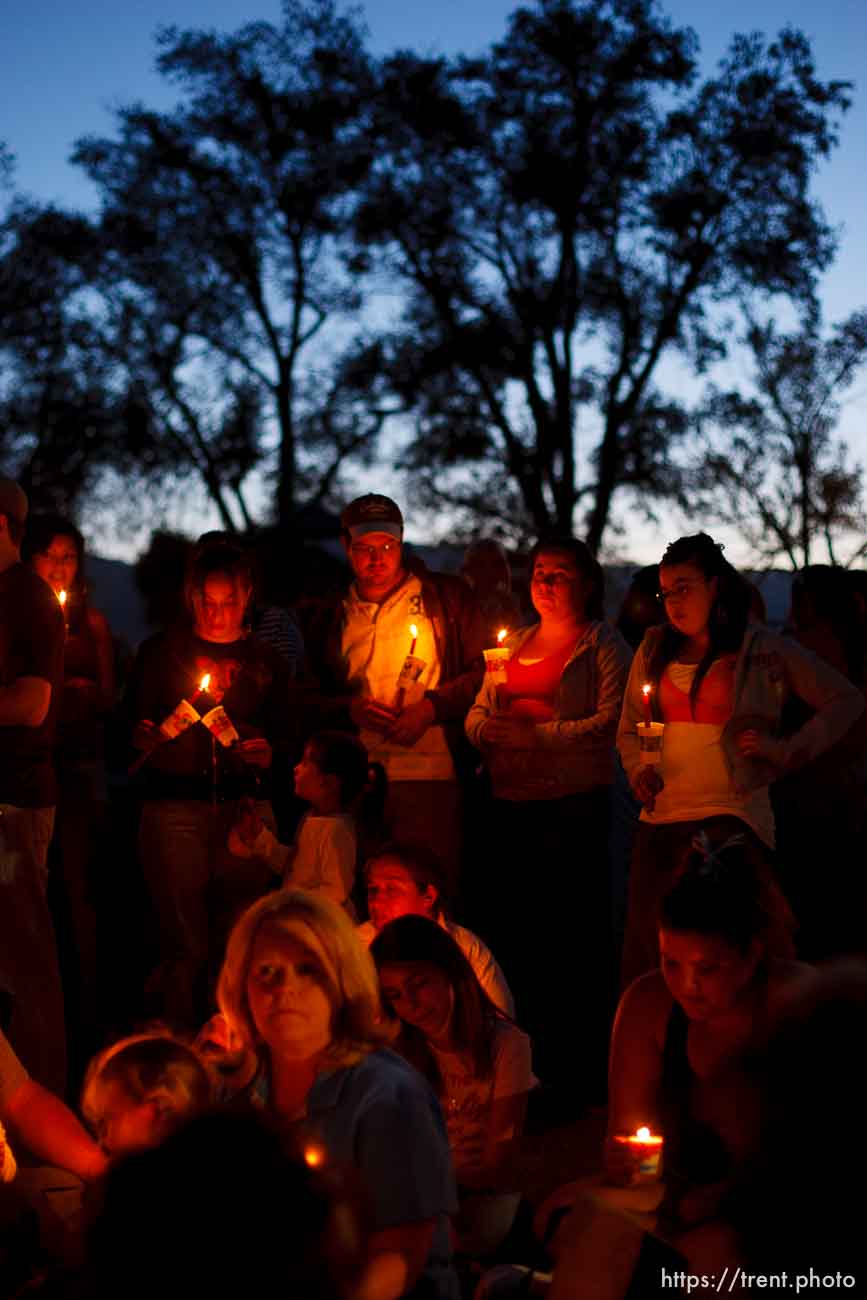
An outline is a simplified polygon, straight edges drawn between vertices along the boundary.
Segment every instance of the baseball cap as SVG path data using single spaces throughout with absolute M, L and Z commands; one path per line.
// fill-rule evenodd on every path
M 28 500 L 24 491 L 13 479 L 0 475 L 0 514 L 14 519 L 22 524 L 26 521 L 28 510 Z
M 366 534 L 378 532 L 390 535 L 398 539 L 402 539 L 403 529 L 403 518 L 399 507 L 389 498 L 376 494 L 367 494 L 352 501 L 344 510 L 341 516 L 341 529 L 354 540 Z

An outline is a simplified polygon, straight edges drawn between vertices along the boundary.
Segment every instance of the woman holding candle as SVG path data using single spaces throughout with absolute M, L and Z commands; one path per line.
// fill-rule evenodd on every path
M 210 1004 L 205 979 L 209 962 L 216 964 L 233 915 L 272 885 L 271 869 L 261 857 L 239 858 L 228 851 L 228 833 L 238 819 L 242 799 L 254 799 L 258 816 L 273 830 L 274 821 L 269 800 L 272 748 L 290 750 L 293 732 L 288 671 L 278 653 L 246 632 L 245 614 L 252 588 L 249 559 L 239 548 L 219 540 L 195 549 L 187 573 L 186 596 L 191 620 L 144 642 L 133 669 L 124 707 L 134 743 L 147 757 L 139 769 L 143 798 L 139 843 L 144 873 L 156 907 L 160 927 L 161 959 L 149 989 L 162 999 L 161 1013 L 192 1026 Z M 197 692 L 206 676 L 209 684 L 193 706 L 201 719 L 218 705 L 240 740 L 227 747 L 197 720 L 168 739 L 159 725 Z
M 328 901 L 302 891 L 285 890 L 257 902 L 245 912 L 232 931 L 218 988 L 219 1005 L 230 1027 L 248 1050 L 257 1052 L 261 1067 L 251 1092 L 297 1139 L 301 1150 L 315 1145 L 330 1166 L 355 1166 L 370 1208 L 371 1228 L 366 1245 L 369 1294 L 388 1300 L 406 1297 L 457 1300 L 457 1280 L 452 1270 L 448 1216 L 455 1208 L 453 1179 L 441 1111 L 434 1095 L 414 1069 L 385 1046 L 393 1034 L 383 1021 L 375 969 L 344 911 Z
M 401 1026 L 396 1048 L 422 1072 L 436 1090 L 443 1107 L 459 1189 L 460 1212 L 455 1224 L 459 1249 L 468 1256 L 488 1255 L 502 1242 L 513 1222 L 520 1195 L 496 1189 L 498 1163 L 504 1144 L 521 1133 L 529 1092 L 534 1086 L 529 1038 L 487 998 L 459 944 L 430 918 L 407 915 L 386 924 L 371 944 L 385 1003 Z
M 107 812 L 105 757 L 105 722 L 115 703 L 114 647 L 106 616 L 90 604 L 84 572 L 84 539 L 72 522 L 52 514 L 30 519 L 21 554 L 37 574 L 49 584 L 61 603 L 67 630 L 64 652 L 64 679 L 58 714 L 54 760 L 59 788 L 52 859 L 63 886 L 65 904 L 59 929 L 65 969 L 64 979 L 71 1006 L 92 1031 L 97 977 L 95 854 Z
M 575 1015 L 574 986 L 598 990 L 588 1004 L 583 1040 L 598 1074 L 597 1092 L 603 1089 L 609 1010 L 599 982 L 607 989 L 612 958 L 609 939 L 611 905 L 608 860 L 609 797 L 614 774 L 614 736 L 629 664 L 629 651 L 619 634 L 603 621 L 603 572 L 583 542 L 571 538 L 538 543 L 530 555 L 531 597 L 540 621 L 513 634 L 505 643 L 513 652 L 506 666 L 506 681 L 496 686 L 486 679 L 466 720 L 467 735 L 485 757 L 494 793 L 489 840 L 475 864 L 476 923 L 502 959 L 513 983 L 520 1019 L 532 1033 L 540 1075 L 547 1084 L 573 1075 L 575 1054 L 562 1029 Z M 563 979 L 564 953 L 572 954 L 570 979 Z M 540 936 L 538 946 L 525 943 L 528 932 Z M 579 973 L 573 968 L 576 960 L 585 964 Z
M 738 836 L 715 849 L 704 835 L 657 911 L 661 969 L 641 977 L 623 994 L 617 1016 L 611 1044 L 609 1130 L 605 1167 L 616 1182 L 628 1169 L 632 1158 L 614 1138 L 648 1124 L 664 1136 L 663 1175 L 666 1186 L 665 1217 L 673 1231 L 712 1214 L 737 1158 L 749 1148 L 752 1099 L 741 1066 L 747 1051 L 761 1043 L 773 1008 L 810 975 L 809 968 L 792 961 L 792 918 L 785 902 L 746 836 Z
M 759 1100 L 751 1080 L 752 1053 L 761 1048 L 776 1011 L 814 980 L 811 969 L 792 960 L 792 919 L 784 899 L 743 835 L 715 848 L 701 835 L 678 879 L 660 904 L 657 915 L 662 968 L 638 978 L 621 997 L 611 1042 L 608 1125 L 604 1157 L 605 1181 L 619 1186 L 636 1184 L 640 1162 L 648 1162 L 651 1144 L 636 1139 L 641 1128 L 662 1139 L 663 1202 L 658 1215 L 658 1231 L 688 1256 L 701 1247 L 701 1233 L 718 1218 L 741 1161 L 752 1150 Z M 587 1188 L 586 1180 L 561 1189 L 541 1208 L 536 1225 L 543 1232 L 553 1213 L 574 1204 Z
M 656 964 L 656 936 L 652 921 L 658 901 L 697 831 L 705 827 L 718 838 L 741 832 L 767 855 L 774 845 L 774 821 L 767 786 L 781 774 L 804 765 L 846 734 L 864 710 L 864 698 L 846 679 L 798 645 L 750 622 L 751 589 L 724 557 L 721 546 L 702 533 L 680 539 L 668 548 L 659 567 L 660 597 L 667 612 L 667 624 L 648 630 L 632 664 L 617 738 L 622 761 L 642 810 L 633 850 L 623 962 L 623 984 Z M 654 722 L 665 724 L 661 767 L 642 760 L 639 736 L 648 698 Z M 783 705 L 796 696 L 813 710 L 810 719 L 790 736 L 780 735 Z

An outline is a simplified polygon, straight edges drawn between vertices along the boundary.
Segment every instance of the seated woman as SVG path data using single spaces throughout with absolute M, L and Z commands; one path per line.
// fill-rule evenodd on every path
M 478 936 L 448 918 L 444 898 L 444 877 L 437 857 L 423 847 L 393 842 L 385 845 L 368 860 L 364 868 L 369 920 L 358 927 L 357 934 L 368 947 L 387 923 L 407 914 L 424 916 L 436 921 L 461 948 L 482 988 L 494 1004 L 509 1017 L 514 1015 L 513 999 L 504 975 L 490 950 Z
M 530 1040 L 484 993 L 461 949 L 447 933 L 430 919 L 407 915 L 386 925 L 370 947 L 379 972 L 384 1001 L 401 1024 L 397 1047 L 433 1083 L 443 1106 L 459 1188 L 460 1213 L 456 1224 L 460 1249 L 468 1255 L 487 1255 L 501 1243 L 513 1222 L 520 1196 L 493 1191 L 501 1145 L 521 1132 L 529 1093 L 536 1082 L 532 1074 Z
M 609 1089 L 610 1098 L 606 1170 L 614 1182 L 628 1172 L 614 1135 L 632 1132 L 650 1123 L 665 1136 L 663 1225 L 670 1234 L 712 1216 L 736 1159 L 746 1148 L 750 1136 L 748 1115 L 752 1095 L 741 1067 L 746 1052 L 764 1039 L 773 1007 L 783 993 L 811 974 L 808 968 L 792 960 L 791 920 L 787 905 L 745 837 L 733 837 L 714 850 L 705 836 L 699 836 L 685 869 L 662 902 L 659 915 L 660 970 L 638 978 L 621 998 L 612 1038 Z
M 284 890 L 257 901 L 239 918 L 231 934 L 218 987 L 218 1000 L 225 1022 L 247 1050 L 258 1053 L 260 1068 L 250 1092 L 309 1151 L 315 1151 L 335 1168 L 355 1166 L 367 1200 L 372 1230 L 368 1236 L 365 1293 L 383 1300 L 424 1296 L 426 1300 L 457 1300 L 457 1279 L 452 1269 L 448 1216 L 457 1208 L 448 1145 L 440 1107 L 424 1080 L 386 1045 L 394 1033 L 384 1022 L 374 966 L 343 908 L 302 890 Z

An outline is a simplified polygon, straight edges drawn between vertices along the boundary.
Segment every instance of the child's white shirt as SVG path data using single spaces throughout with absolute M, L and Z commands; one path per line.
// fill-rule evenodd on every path
M 264 826 L 254 841 L 248 847 L 233 830 L 229 835 L 229 850 L 237 856 L 263 858 L 276 874 L 282 875 L 282 887 L 300 888 L 322 894 L 340 905 L 346 904 L 354 883 L 357 847 L 354 819 L 350 813 L 319 814 L 310 811 L 303 817 L 291 847 L 281 844 L 271 830 Z

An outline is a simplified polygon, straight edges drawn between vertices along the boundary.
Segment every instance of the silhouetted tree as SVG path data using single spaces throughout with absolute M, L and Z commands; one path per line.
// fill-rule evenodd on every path
M 834 121 L 848 103 L 844 83 L 818 81 L 807 40 L 790 29 L 770 43 L 757 35 L 735 38 L 716 76 L 696 87 L 696 39 L 689 30 L 674 30 L 650 0 L 541 0 L 514 12 L 506 38 L 479 59 L 427 59 L 403 52 L 383 63 L 376 128 L 383 140 L 359 216 L 359 237 L 407 287 L 409 303 L 385 353 L 396 394 L 415 409 L 416 433 L 403 461 L 430 500 L 507 517 L 531 531 L 569 530 L 579 511 L 591 547 L 600 546 L 616 494 L 628 488 L 645 507 L 679 493 L 682 483 L 675 450 L 690 424 L 682 402 L 663 391 L 659 363 L 677 357 L 699 372 L 726 353 L 730 329 L 720 305 L 754 296 L 808 299 L 833 250 L 833 238 L 808 190 L 814 167 L 835 142 Z
M 834 327 L 824 338 L 819 315 L 812 313 L 798 332 L 779 333 L 773 322 L 752 324 L 746 337 L 753 359 L 752 392 L 711 390 L 702 415 L 709 448 L 697 470 L 696 487 L 703 509 L 736 526 L 758 556 L 769 565 L 783 555 L 795 570 L 811 565 L 821 544 L 831 565 L 839 563 L 838 547 L 847 534 L 859 538 L 847 562 L 867 553 L 867 544 L 861 544 L 867 524 L 863 501 L 862 467 L 850 463 L 846 444 L 833 436 L 840 414 L 840 400 L 867 361 L 867 309 L 862 309 Z
M 130 374 L 161 408 L 162 431 L 194 448 L 197 466 L 213 496 L 229 486 L 243 517 L 248 513 L 239 489 L 245 474 L 263 455 L 263 432 L 276 432 L 276 514 L 281 523 L 290 522 L 305 470 L 314 470 L 317 455 L 303 459 L 302 436 L 318 408 L 319 391 L 310 392 L 310 358 L 323 370 L 345 345 L 345 331 L 362 304 L 348 220 L 357 186 L 371 164 L 372 144 L 366 107 L 372 77 L 358 27 L 329 0 L 284 0 L 282 25 L 254 22 L 232 35 L 168 28 L 159 35 L 159 69 L 181 89 L 182 103 L 171 113 L 155 113 L 138 104 L 119 111 L 117 138 L 79 141 L 74 157 L 99 187 L 103 199 L 102 230 L 108 252 L 105 284 L 114 304 L 119 354 L 127 345 Z M 324 473 L 334 474 L 329 448 Z
M 85 218 L 17 201 L 12 203 L 0 231 L 0 447 L 7 470 L 20 478 L 36 508 L 73 514 L 108 462 L 122 471 L 132 468 L 118 436 L 121 414 L 90 315 L 91 299 L 89 288 L 95 264 L 92 233 Z

